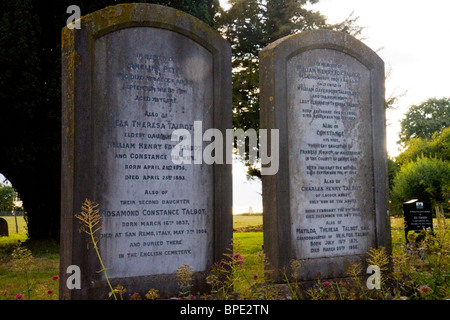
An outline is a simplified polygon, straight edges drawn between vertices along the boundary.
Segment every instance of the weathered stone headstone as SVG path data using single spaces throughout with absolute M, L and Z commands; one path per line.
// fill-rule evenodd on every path
M 0 217 L 0 236 L 9 236 L 9 232 L 8 225 L 7 221 L 3 218 Z
M 86 198 L 99 204 L 103 225 L 99 246 L 101 255 L 111 282 L 125 287 L 129 293 L 137 292 L 144 294 L 151 288 L 158 289 L 161 297 L 177 294 L 179 289 L 175 275 L 178 268 L 186 264 L 193 268 L 195 281 L 193 290 L 206 290 L 205 273 L 215 261 L 220 260 L 232 241 L 232 210 L 231 165 L 173 164 L 170 151 L 181 141 L 171 141 L 171 134 L 176 129 L 183 129 L 194 135 L 194 121 L 201 121 L 202 129 L 217 128 L 222 132 L 231 127 L 231 46 L 211 28 L 188 14 L 168 7 L 146 4 L 124 4 L 103 9 L 81 18 L 81 29 L 62 29 L 62 86 L 63 114 L 62 169 L 61 299 L 105 299 L 109 291 L 94 250 L 87 250 L 85 236 L 78 232 L 79 224 L 74 215 L 80 212 L 82 204 Z M 79 265 L 81 273 L 81 290 L 66 288 L 67 269 L 71 265 Z
M 433 229 L 432 212 L 431 204 L 427 202 L 418 199 L 414 199 L 403 203 L 403 207 L 405 223 L 405 235 L 408 242 L 408 238 L 407 236 L 409 231 L 413 231 L 416 233 L 420 233 L 423 229 L 427 230 L 428 228 Z
M 346 267 L 356 262 L 363 261 L 368 250 L 373 247 L 383 246 L 390 252 L 390 225 L 387 207 L 387 175 L 385 129 L 384 84 L 384 63 L 375 53 L 358 40 L 346 34 L 324 30 L 319 30 L 292 35 L 274 42 L 260 52 L 260 83 L 261 129 L 279 129 L 280 145 L 279 171 L 275 176 L 262 176 L 264 217 L 264 248 L 276 281 L 282 281 L 281 269 L 287 268 L 292 260 L 299 260 L 301 267 L 298 271 L 299 278 L 305 280 L 331 278 L 344 276 Z

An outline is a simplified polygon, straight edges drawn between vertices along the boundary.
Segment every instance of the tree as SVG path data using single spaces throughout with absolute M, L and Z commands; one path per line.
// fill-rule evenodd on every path
M 450 185 L 450 162 L 439 159 L 422 156 L 415 161 L 412 161 L 402 166 L 394 179 L 394 186 L 391 194 L 392 210 L 396 213 L 401 212 L 403 202 L 413 199 L 419 199 L 433 204 L 431 205 L 440 205 L 444 203 L 448 200 L 448 192 Z
M 392 172 L 396 178 L 391 180 L 391 170 L 389 170 L 389 179 L 390 183 L 391 199 L 394 204 L 394 212 L 401 213 L 401 205 L 402 201 L 420 197 L 436 204 L 442 204 L 447 201 L 450 195 L 450 184 L 445 175 L 450 165 L 450 126 L 439 132 L 435 132 L 430 140 L 418 137 L 411 138 L 405 143 L 406 149 L 396 157 L 396 161 L 393 163 L 389 162 L 389 169 L 394 165 L 401 169 L 396 173 Z
M 440 132 L 435 132 L 432 137 L 430 141 L 422 138 L 416 137 L 410 139 L 405 143 L 406 149 L 402 153 L 397 156 L 396 161 L 398 164 L 403 165 L 411 161 L 415 161 L 419 156 L 436 157 L 445 161 L 450 161 L 450 127 L 444 129 Z
M 264 13 L 261 1 L 257 0 L 243 1 L 245 0 L 230 0 L 231 8 L 220 17 L 219 24 L 225 38 L 231 43 L 233 58 L 232 64 L 233 70 L 232 78 L 233 82 L 233 127 L 240 128 L 246 130 L 250 128 L 259 128 L 259 119 L 256 115 L 259 109 L 258 92 L 259 94 L 258 51 L 266 45 L 264 38 Z
M 30 239 L 58 238 L 60 225 L 61 145 L 61 31 L 70 15 L 65 12 L 68 6 L 74 4 L 80 7 L 82 16 L 119 2 L 113 0 L 84 0 L 80 1 L 58 0 L 1 0 L 0 5 L 0 116 L 2 122 L 0 129 L 0 153 L 0 171 L 10 180 L 20 196 L 28 216 L 28 231 Z M 214 27 L 214 19 L 219 10 L 218 0 L 172 0 L 138 1 L 124 0 L 120 2 L 150 2 L 170 6 L 188 12 Z
M 233 60 L 233 128 L 246 130 L 255 129 L 258 133 L 259 127 L 259 63 L 258 54 L 260 50 L 274 41 L 286 36 L 302 31 L 324 28 L 347 32 L 356 36 L 361 34 L 362 28 L 356 26 L 357 19 L 351 15 L 343 22 L 333 25 L 327 24 L 326 18 L 318 12 L 306 8 L 308 3 L 313 4 L 319 0 L 230 0 L 230 10 L 222 13 L 218 19 L 219 29 L 227 40 L 231 43 Z M 247 161 L 247 154 L 241 155 L 241 159 L 248 167 L 248 177 L 260 177 L 260 171 L 254 164 Z
M 60 130 L 60 98 L 57 84 L 59 77 L 55 75 L 55 67 L 49 60 L 53 57 L 44 39 L 42 19 L 34 8 L 31 0 L 5 0 L 0 3 L 0 73 L 0 116 L 2 123 L 0 130 L 1 139 L 0 144 L 0 170 L 13 184 L 25 204 L 25 209 L 30 213 L 29 231 L 38 237 L 58 232 L 59 224 L 60 166 L 59 162 Z M 38 213 L 45 213 L 47 219 L 38 216 Z M 57 64 L 59 59 L 55 58 L 53 64 Z
M 439 132 L 443 129 L 450 126 L 450 99 L 446 98 L 437 99 L 435 98 L 431 98 L 426 101 L 418 105 L 412 105 L 407 112 L 404 119 L 401 122 L 401 129 L 399 137 L 400 138 L 399 142 L 404 145 L 412 138 L 420 138 L 430 140 L 435 132 Z
M 450 127 L 444 129 L 440 132 L 435 132 L 435 133 L 432 138 L 432 140 L 430 144 L 433 152 L 434 152 L 435 156 L 445 161 L 450 161 Z
M 17 194 L 13 187 L 5 185 L 0 185 L 0 211 L 13 211 L 15 207 L 15 203 L 13 202 L 17 199 Z
M 387 159 L 388 167 L 388 180 L 389 190 L 392 191 L 395 177 L 400 169 L 400 166 L 398 162 L 397 162 L 392 158 L 388 156 L 388 161 Z
M 406 149 L 396 157 L 396 161 L 399 165 L 403 165 L 411 161 L 415 161 L 419 157 L 422 155 L 428 156 L 432 153 L 432 149 L 430 145 L 430 142 L 422 138 L 415 137 L 408 140 L 405 144 Z

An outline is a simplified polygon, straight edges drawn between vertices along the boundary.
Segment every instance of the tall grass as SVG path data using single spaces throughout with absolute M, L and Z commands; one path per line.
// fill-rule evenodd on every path
M 262 225 L 262 215 L 242 216 L 234 216 L 234 226 L 235 230 L 233 238 L 234 254 L 239 254 L 242 258 L 231 260 L 230 265 L 233 271 L 232 277 L 228 277 L 226 281 L 232 281 L 232 293 L 229 289 L 223 297 L 231 299 L 283 299 L 287 298 L 320 299 L 374 299 L 450 299 L 449 283 L 450 279 L 449 248 L 450 239 L 449 220 L 444 221 L 446 225 L 440 225 L 435 221 L 435 232 L 427 236 L 425 242 L 406 245 L 402 218 L 391 218 L 391 225 L 394 271 L 378 295 L 374 295 L 374 291 L 370 292 L 357 291 L 346 283 L 335 283 L 319 282 L 314 291 L 285 294 L 281 294 L 279 288 L 264 280 L 263 232 L 241 232 Z M 32 300 L 58 299 L 58 281 L 52 279 L 59 271 L 59 244 L 53 241 L 35 242 L 27 242 L 26 226 L 23 217 L 18 217 L 20 234 L 15 232 L 14 217 L 7 217 L 10 228 L 9 237 L 0 237 L 0 300 L 7 299 L 14 299 L 19 294 L 25 294 L 30 287 L 29 296 Z M 29 274 L 29 285 L 23 272 L 14 271 L 12 253 L 17 246 L 19 241 L 32 252 L 33 267 Z M 291 291 L 295 289 L 294 283 L 290 284 Z M 188 291 L 184 290 L 183 297 L 188 296 Z
M 59 244 L 55 241 L 40 241 L 28 242 L 26 220 L 21 216 L 17 217 L 18 234 L 16 231 L 16 221 L 14 216 L 3 217 L 8 223 L 9 237 L 0 237 L 0 300 L 19 299 L 23 294 L 23 299 L 40 300 L 58 300 L 58 278 L 54 277 L 59 274 Z M 31 252 L 30 270 L 16 270 L 25 261 L 13 258 L 13 254 L 18 247 L 25 248 Z M 25 275 L 24 271 L 28 272 Z

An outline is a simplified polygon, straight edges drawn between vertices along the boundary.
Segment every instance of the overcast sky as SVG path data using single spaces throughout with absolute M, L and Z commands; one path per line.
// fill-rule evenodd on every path
M 400 121 L 410 105 L 418 104 L 430 98 L 450 97 L 450 18 L 450 0 L 430 0 L 426 1 L 410 0 L 320 0 L 318 4 L 311 6 L 329 18 L 330 22 L 343 21 L 352 11 L 358 19 L 358 25 L 365 27 L 363 34 L 366 38 L 363 42 L 377 52 L 384 61 L 387 69 L 391 70 L 390 76 L 386 84 L 386 95 L 406 93 L 401 99 L 397 110 L 387 113 L 388 121 L 387 134 L 388 138 L 387 145 L 388 151 L 391 156 L 396 156 L 398 152 L 396 143 L 400 127 Z

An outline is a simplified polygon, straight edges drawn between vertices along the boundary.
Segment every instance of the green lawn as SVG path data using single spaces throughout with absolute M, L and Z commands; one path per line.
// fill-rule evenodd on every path
M 59 274 L 59 247 L 58 243 L 50 241 L 40 242 L 35 242 L 31 244 L 24 244 L 31 252 L 33 257 L 29 268 L 23 268 L 19 271 L 14 269 L 11 254 L 19 242 L 26 242 L 27 236 L 26 223 L 24 217 L 17 217 L 17 225 L 19 233 L 16 232 L 16 222 L 15 217 L 3 217 L 8 223 L 9 237 L 0 237 L 0 300 L 13 299 L 18 294 L 22 294 L 27 298 L 27 289 L 30 289 L 30 300 L 50 300 L 58 298 L 58 280 L 53 280 L 52 277 Z M 29 281 L 27 285 L 27 274 Z
M 263 232 L 262 231 L 258 232 L 233 232 L 234 250 L 236 253 L 240 253 L 244 258 L 246 263 L 251 265 L 255 265 L 255 273 L 250 275 L 258 274 L 258 276 L 263 276 L 262 269 L 263 268 L 259 269 L 260 265 L 256 266 L 255 263 L 261 263 L 260 259 L 256 256 L 263 253 Z M 234 215 L 233 226 L 236 229 L 247 227 L 256 226 L 262 225 L 262 215 Z
M 7 222 L 8 226 L 9 236 L 18 235 L 20 234 L 21 237 L 26 237 L 27 227 L 26 222 L 23 216 L 16 216 L 18 217 L 10 216 L 2 216 L 1 218 L 5 219 Z M 16 229 L 16 221 L 17 223 L 17 232 Z M 4 237 L 0 237 L 0 241 L 2 238 Z
M 250 231 L 248 228 L 251 228 L 251 231 L 259 230 L 262 231 L 263 218 L 262 214 L 241 214 L 239 215 L 234 215 L 233 218 L 233 227 L 235 231 Z

